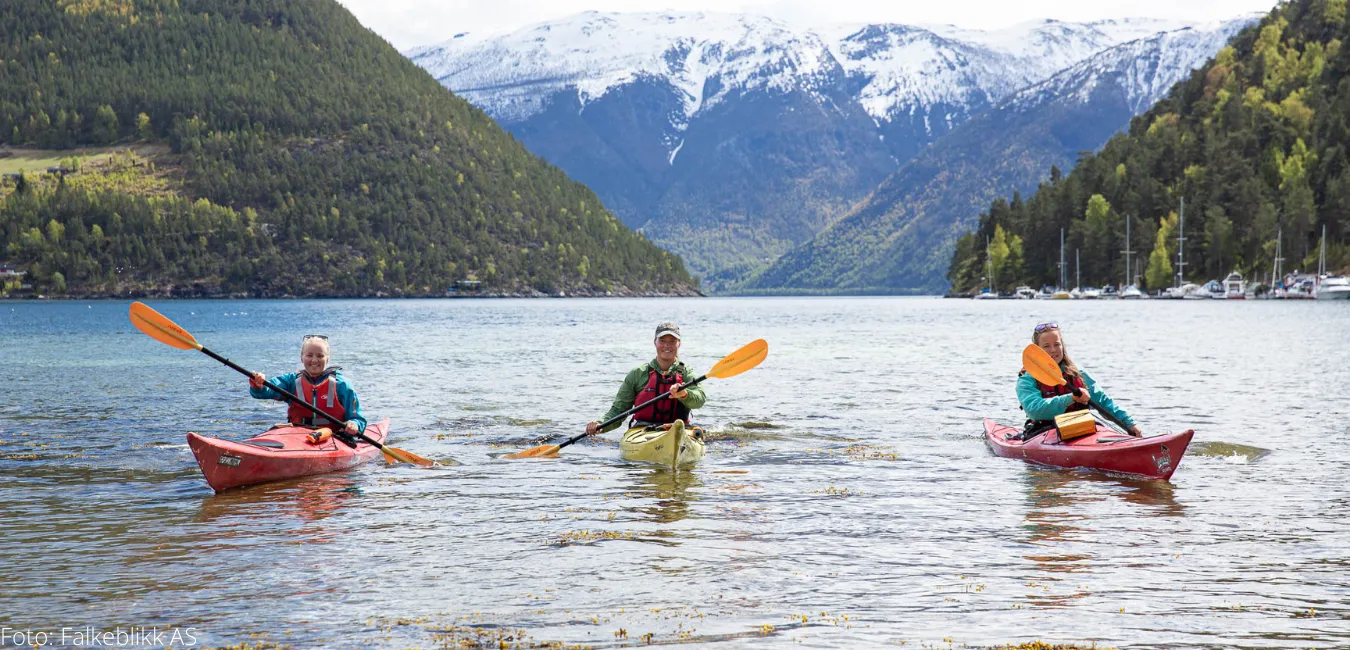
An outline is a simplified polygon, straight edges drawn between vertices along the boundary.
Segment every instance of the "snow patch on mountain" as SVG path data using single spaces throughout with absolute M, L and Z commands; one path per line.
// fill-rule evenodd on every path
M 609 14 L 591 11 L 557 21 L 533 25 L 498 37 L 452 39 L 438 45 L 413 49 L 406 54 L 448 87 L 503 121 L 521 120 L 543 109 L 555 92 L 574 89 L 582 106 L 617 87 L 642 79 L 668 83 L 684 96 L 683 121 L 718 102 L 729 93 L 759 89 L 789 90 L 814 87 L 837 66 L 825 45 L 816 34 L 798 32 L 768 17 L 702 12 Z
M 1145 111 L 1166 95 L 1170 88 L 1215 55 L 1231 38 L 1244 28 L 1259 21 L 1263 14 L 1253 14 L 1232 20 L 1189 26 L 1125 43 L 1091 57 L 1039 83 L 1020 90 L 1009 97 L 1002 105 L 1013 110 L 1028 110 L 1052 101 L 1085 103 L 1104 82 L 1115 81 L 1125 90 L 1130 111 L 1136 115 Z

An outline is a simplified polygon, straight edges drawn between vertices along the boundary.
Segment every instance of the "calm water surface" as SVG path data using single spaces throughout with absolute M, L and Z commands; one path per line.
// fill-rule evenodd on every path
M 238 440 L 284 418 L 284 405 L 248 399 L 244 378 L 197 352 L 173 350 L 131 328 L 125 302 L 0 302 L 0 567 L 0 627 L 51 631 L 65 627 L 192 626 L 199 641 L 216 644 L 266 640 L 301 647 L 417 647 L 556 642 L 600 647 L 681 641 L 733 647 L 961 646 L 1038 640 L 1165 648 L 1350 648 L 1350 399 L 1350 304 L 1249 302 L 985 302 L 898 298 L 816 299 L 340 301 L 152 301 L 209 348 L 270 376 L 296 368 L 301 334 L 327 332 L 370 417 L 390 417 L 394 445 L 456 465 L 428 470 L 373 462 L 357 470 L 212 495 L 184 441 L 189 429 Z M 1195 428 L 1195 443 L 1170 483 L 1041 469 L 991 455 L 982 440 L 981 417 L 1019 421 L 1012 383 L 1032 326 L 1043 319 L 1061 322 L 1070 352 L 1153 434 Z M 557 460 L 503 461 L 496 456 L 571 434 L 604 412 L 625 371 L 652 356 L 651 329 L 665 318 L 682 323 L 683 358 L 700 370 L 756 337 L 770 342 L 769 359 L 749 374 L 707 382 L 709 404 L 696 415 L 713 433 L 706 460 L 682 474 L 619 461 L 615 434 L 568 447 Z

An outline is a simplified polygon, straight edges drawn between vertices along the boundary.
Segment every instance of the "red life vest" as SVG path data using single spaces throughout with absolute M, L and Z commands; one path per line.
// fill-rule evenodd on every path
M 291 423 L 301 425 L 327 426 L 340 424 L 346 420 L 344 408 L 338 400 L 336 376 L 331 372 L 326 372 L 317 383 L 311 383 L 306 373 L 300 371 L 296 380 L 295 394 L 303 401 L 314 406 L 330 418 L 316 417 L 311 411 L 295 404 L 290 404 L 288 411 L 288 419 Z
M 1042 396 L 1048 399 L 1054 397 L 1062 395 L 1072 395 L 1074 386 L 1075 387 L 1087 394 L 1088 390 L 1083 380 L 1079 377 L 1073 377 L 1065 376 L 1066 384 L 1055 386 L 1047 386 L 1037 382 L 1037 386 L 1040 391 Z M 1082 410 L 1089 409 L 1088 405 L 1079 403 L 1075 401 L 1066 410 L 1066 412 L 1071 411 Z
M 678 400 L 673 398 L 665 398 L 645 407 L 635 413 L 633 419 L 641 422 L 653 424 L 665 424 L 680 420 L 688 421 L 691 410 Z M 652 369 L 645 387 L 638 392 L 634 402 L 634 407 L 665 393 L 675 384 L 684 382 L 681 372 L 673 372 L 663 377 L 657 369 Z

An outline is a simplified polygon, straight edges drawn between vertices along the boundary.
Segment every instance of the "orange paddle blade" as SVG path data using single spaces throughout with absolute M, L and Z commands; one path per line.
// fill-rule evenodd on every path
M 560 449 L 560 445 L 545 445 L 535 447 L 522 451 L 502 456 L 502 458 L 509 459 L 534 458 L 541 457 L 556 457 Z
M 1022 360 L 1024 369 L 1038 382 L 1047 386 L 1065 385 L 1066 381 L 1059 366 L 1049 354 L 1035 344 L 1029 344 L 1023 351 Z
M 431 467 L 435 465 L 435 462 L 402 449 L 383 446 L 381 450 L 385 455 L 387 461 L 398 461 L 407 463 L 422 467 Z
M 133 302 L 129 312 L 130 320 L 135 327 L 152 338 L 172 347 L 180 349 L 192 349 L 201 350 L 202 346 L 198 343 L 192 335 L 164 316 L 143 303 L 139 302 Z
M 768 350 L 767 342 L 762 339 L 757 339 L 728 355 L 718 362 L 708 372 L 706 376 L 716 378 L 726 378 L 740 374 L 759 365 L 767 356 Z

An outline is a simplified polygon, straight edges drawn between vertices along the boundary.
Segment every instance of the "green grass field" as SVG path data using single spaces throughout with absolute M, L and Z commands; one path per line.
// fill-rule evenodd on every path
M 62 160 L 72 157 L 83 157 L 85 163 L 106 160 L 116 153 L 131 147 L 117 147 L 93 148 L 62 150 L 18 149 L 8 149 L 13 155 L 0 159 L 0 173 L 41 172 L 49 167 L 60 165 Z

